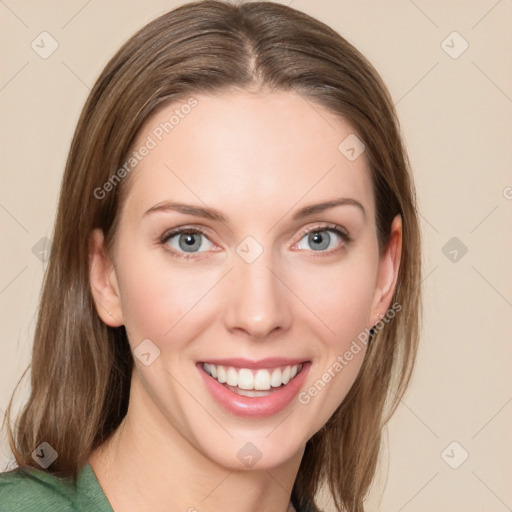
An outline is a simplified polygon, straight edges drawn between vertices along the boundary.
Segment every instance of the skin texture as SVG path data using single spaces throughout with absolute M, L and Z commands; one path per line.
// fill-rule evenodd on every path
M 295 399 L 284 411 L 265 419 L 242 419 L 223 410 L 206 390 L 194 362 L 223 357 L 241 357 L 256 360 L 272 356 L 295 357 L 313 361 L 303 390 L 310 388 L 365 328 L 370 328 L 390 306 L 399 267 L 402 235 L 400 216 L 394 219 L 390 244 L 379 258 L 371 177 L 364 154 L 351 163 L 337 148 L 353 130 L 346 121 L 293 92 L 256 93 L 233 91 L 215 95 L 196 95 L 198 105 L 141 161 L 131 178 L 112 255 L 105 254 L 101 230 L 91 233 L 91 287 L 99 316 L 110 326 L 126 325 L 132 350 L 147 338 L 159 348 L 160 356 L 148 367 L 135 360 L 128 414 L 110 441 L 91 455 L 90 462 L 115 511 L 216 510 L 285 512 L 307 440 L 324 425 L 346 395 L 358 374 L 366 349 L 361 350 L 306 406 Z M 196 235 L 202 243 L 193 260 L 172 257 L 168 249 L 180 250 L 179 235 L 162 245 L 161 238 L 166 231 L 179 226 L 205 229 L 207 236 Z M 226 223 L 168 210 L 143 216 L 149 208 L 169 200 L 216 208 L 226 216 Z M 338 206 L 293 222 L 292 215 L 301 207 L 343 197 L 353 198 L 363 204 L 366 214 L 354 205 Z M 318 250 L 303 230 L 317 228 L 325 239 L 324 223 L 334 223 L 346 229 L 353 240 L 347 244 L 331 230 L 329 247 Z M 140 132 L 135 147 L 139 147 L 162 121 L 168 120 L 177 105 L 173 104 L 152 115 Z M 256 239 L 264 252 L 250 264 L 235 251 L 248 235 Z M 236 454 L 249 441 L 263 454 L 252 468 L 245 467 Z

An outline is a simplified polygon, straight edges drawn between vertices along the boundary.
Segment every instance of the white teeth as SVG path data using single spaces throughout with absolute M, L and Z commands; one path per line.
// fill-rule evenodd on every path
M 216 368 L 217 372 L 217 376 L 215 377 L 212 372 L 210 375 L 218 380 L 219 383 L 226 383 L 227 379 L 226 371 L 224 367 L 222 366 L 217 366 Z M 212 366 L 216 366 L 214 365 L 209 365 Z
M 279 387 L 282 383 L 282 374 L 281 370 L 278 368 L 272 372 L 271 382 L 271 386 L 274 387 Z
M 268 390 L 271 386 L 271 382 L 270 375 L 268 370 L 258 370 L 254 378 L 254 390 Z
M 269 395 L 271 392 L 260 391 L 250 390 L 245 390 L 238 388 L 234 388 L 231 390 L 242 396 L 251 397 L 260 397 Z
M 247 369 L 241 369 L 238 373 L 238 386 L 240 389 L 249 390 L 254 389 L 254 377 L 251 371 Z
M 209 363 L 203 363 L 204 370 L 221 384 L 226 384 L 240 389 L 249 391 L 253 390 L 260 391 L 265 391 L 285 385 L 299 373 L 302 368 L 302 364 L 285 366 L 280 368 L 251 370 L 246 368 L 236 369 L 233 367 L 226 367 Z M 245 396 L 257 396 L 249 394 Z
M 236 370 L 232 367 L 229 367 L 227 371 L 227 379 L 226 383 L 231 386 L 237 386 L 238 384 L 238 374 Z

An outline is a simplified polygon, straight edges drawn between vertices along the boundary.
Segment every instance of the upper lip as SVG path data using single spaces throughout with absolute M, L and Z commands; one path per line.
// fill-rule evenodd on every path
M 201 360 L 201 363 L 207 363 L 238 368 L 256 369 L 263 368 L 275 368 L 283 366 L 292 366 L 307 362 L 309 360 L 303 358 L 270 357 L 265 359 L 255 360 L 251 360 L 243 358 L 225 358 L 221 359 L 217 358 Z

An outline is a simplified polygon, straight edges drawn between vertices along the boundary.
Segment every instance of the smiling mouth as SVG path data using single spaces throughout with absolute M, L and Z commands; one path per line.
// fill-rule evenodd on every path
M 304 364 L 286 365 L 274 368 L 248 369 L 210 363 L 202 363 L 201 366 L 206 373 L 229 390 L 239 395 L 249 397 L 262 397 L 271 394 L 284 387 L 301 372 Z

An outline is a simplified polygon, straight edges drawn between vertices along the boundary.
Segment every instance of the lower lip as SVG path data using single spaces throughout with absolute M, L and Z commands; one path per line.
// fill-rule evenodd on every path
M 232 414 L 242 417 L 259 418 L 264 418 L 272 416 L 284 410 L 292 401 L 299 392 L 304 383 L 307 374 L 311 365 L 311 362 L 304 362 L 301 371 L 286 385 L 279 388 L 262 397 L 245 397 L 231 391 L 205 372 L 201 362 L 196 364 L 207 388 L 217 402 L 226 410 Z

